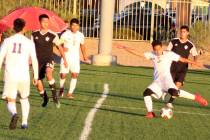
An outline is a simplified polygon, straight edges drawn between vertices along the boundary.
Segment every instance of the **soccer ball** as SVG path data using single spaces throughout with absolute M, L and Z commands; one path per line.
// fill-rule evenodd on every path
M 167 107 L 163 107 L 160 112 L 161 117 L 166 120 L 167 119 L 171 119 L 173 117 L 173 113 L 172 109 Z

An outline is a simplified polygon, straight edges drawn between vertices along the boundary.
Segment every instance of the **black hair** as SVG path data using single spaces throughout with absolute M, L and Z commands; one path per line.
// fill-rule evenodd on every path
M 77 18 L 73 18 L 72 20 L 71 18 L 70 25 L 75 24 L 79 24 L 79 20 Z
M 184 29 L 188 31 L 189 33 L 189 27 L 186 25 L 182 25 L 180 28 L 180 30 Z
M 162 48 L 162 42 L 158 40 L 154 40 L 152 43 L 152 47 L 154 48 L 155 46 L 160 45 Z
M 18 18 L 14 20 L 13 25 L 13 29 L 14 29 L 16 33 L 21 32 L 25 26 L 26 23 L 24 19 Z
M 49 20 L 49 16 L 46 14 L 41 14 L 39 17 L 39 19 L 40 23 L 43 18 L 48 18 Z

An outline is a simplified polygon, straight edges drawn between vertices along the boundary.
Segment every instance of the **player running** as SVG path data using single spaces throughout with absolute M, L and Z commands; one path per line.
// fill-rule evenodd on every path
M 11 129 L 15 129 L 17 124 L 18 118 L 16 107 L 16 101 L 17 93 L 21 94 L 20 95 L 20 100 L 22 112 L 22 121 L 21 128 L 24 129 L 28 128 L 28 118 L 30 107 L 28 98 L 30 91 L 30 82 L 29 63 L 29 59 L 31 59 L 34 73 L 34 84 L 36 85 L 38 81 L 38 64 L 36 56 L 35 48 L 34 43 L 23 35 L 24 31 L 25 23 L 26 22 L 22 19 L 19 18 L 14 21 L 14 29 L 16 33 L 16 34 L 4 40 L 3 45 L 2 43 L 0 54 L 0 70 L 5 59 L 5 72 L 4 79 L 5 77 L 4 89 L 2 97 L 4 99 L 7 101 L 7 107 L 9 111 L 12 115 L 12 118 L 9 127 Z
M 57 108 L 60 108 L 60 103 L 57 96 L 56 89 L 55 81 L 53 77 L 54 62 L 53 59 L 53 46 L 54 44 L 59 47 L 58 48 L 64 60 L 64 64 L 66 68 L 67 67 L 66 58 L 65 60 L 65 55 L 61 46 L 60 47 L 60 42 L 58 37 L 56 33 L 53 32 L 48 29 L 49 22 L 49 18 L 48 15 L 44 14 L 43 14 L 39 16 L 39 18 L 41 29 L 32 33 L 32 40 L 34 41 L 37 55 L 39 67 L 39 77 L 38 81 L 37 88 L 40 94 L 43 99 L 42 107 L 46 107 L 49 100 L 48 96 L 45 89 L 44 89 L 42 80 L 45 78 L 45 73 L 49 84 L 50 89 L 52 93 L 53 100 Z
M 170 68 L 173 61 L 177 62 L 180 61 L 184 63 L 187 63 L 192 64 L 197 66 L 201 66 L 201 65 L 195 62 L 185 58 L 181 57 L 175 53 L 170 51 L 164 51 L 162 47 L 162 43 L 159 41 L 153 41 L 152 46 L 154 51 L 150 52 L 144 53 L 144 56 L 133 51 L 131 52 L 136 55 L 153 61 L 154 69 L 154 80 L 152 84 L 148 86 L 148 87 L 143 93 L 145 105 L 148 113 L 147 113 L 146 117 L 149 118 L 154 118 L 155 116 L 153 109 L 152 97 L 157 98 L 155 99 L 160 99 L 164 93 L 165 92 L 169 93 L 173 98 L 178 97 L 180 97 L 188 99 L 193 100 L 203 106 L 207 106 L 208 104 L 207 100 L 206 100 L 201 96 L 198 94 L 194 94 L 196 95 L 187 92 L 183 90 L 179 90 L 175 84 L 174 83 L 170 72 Z
M 184 58 L 188 58 L 190 54 L 194 57 L 194 61 L 198 60 L 197 59 L 198 54 L 195 45 L 188 39 L 189 33 L 189 27 L 185 25 L 182 25 L 180 29 L 180 38 L 178 38 L 172 39 L 167 48 L 167 50 L 172 51 Z M 188 71 L 188 64 L 180 61 L 177 62 L 173 61 L 171 67 L 171 73 L 173 80 L 174 81 L 176 86 L 180 89 L 183 86 L 187 71 Z M 167 106 L 171 108 L 173 108 L 172 102 L 173 98 L 172 96 L 171 99 L 171 103 L 168 103 Z
M 79 31 L 79 20 L 74 18 L 70 21 L 70 30 L 66 30 L 62 35 L 61 37 L 61 41 L 63 44 L 63 45 L 65 52 L 66 60 L 67 58 L 68 67 L 65 67 L 63 59 L 61 60 L 60 71 L 60 97 L 62 97 L 64 93 L 64 85 L 66 78 L 66 77 L 70 70 L 71 74 L 71 78 L 69 90 L 67 96 L 68 98 L 72 99 L 74 98 L 73 94 L 76 87 L 77 79 L 78 75 L 80 71 L 80 48 L 83 55 L 84 61 L 88 61 L 88 59 L 86 53 L 86 48 L 84 44 L 84 35 L 80 32 Z

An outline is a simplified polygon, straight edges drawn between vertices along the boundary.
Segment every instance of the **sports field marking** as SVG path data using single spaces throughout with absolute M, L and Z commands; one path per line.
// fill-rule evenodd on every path
M 141 108 L 131 107 L 124 107 L 114 106 L 106 105 L 102 105 L 102 107 L 106 107 L 115 108 L 123 109 L 138 110 L 147 110 L 145 108 Z M 174 111 L 174 113 L 183 114 L 193 115 L 206 116 L 210 116 L 210 114 L 206 113 L 196 113 L 181 111 Z M 161 111 L 157 109 L 153 109 L 153 110 L 159 112 L 157 111 Z
M 104 89 L 103 93 L 100 98 L 99 98 L 94 106 L 89 112 L 85 120 L 85 121 L 84 125 L 83 130 L 79 139 L 82 140 L 87 140 L 92 128 L 90 127 L 92 127 L 92 123 L 94 119 L 95 115 L 98 110 L 102 105 L 103 103 L 106 99 L 108 95 L 109 91 L 109 86 L 106 82 L 104 85 Z

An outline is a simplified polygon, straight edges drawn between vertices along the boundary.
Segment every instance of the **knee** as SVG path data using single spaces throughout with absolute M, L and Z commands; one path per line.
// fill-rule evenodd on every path
M 78 75 L 77 73 L 72 73 L 71 75 L 73 79 L 77 79 Z
M 178 97 L 179 95 L 179 90 L 172 88 L 171 87 L 168 91 L 169 94 L 173 97 Z
M 144 98 L 146 96 L 150 96 L 154 93 L 153 92 L 151 89 L 147 88 L 143 93 Z
M 66 74 L 62 73 L 61 72 L 60 77 L 61 79 L 65 79 L 66 78 Z

